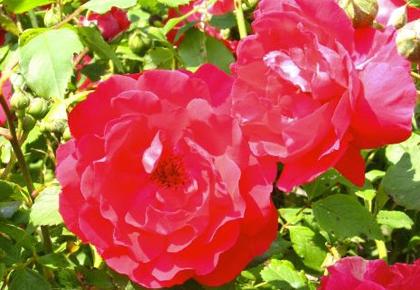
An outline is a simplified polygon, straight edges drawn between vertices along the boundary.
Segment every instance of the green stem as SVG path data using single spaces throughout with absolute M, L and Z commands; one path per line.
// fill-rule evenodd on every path
M 10 141 L 23 177 L 24 178 L 29 195 L 35 190 L 30 173 L 28 168 L 22 151 L 20 145 L 20 143 L 17 137 L 16 129 L 13 122 L 13 116 L 10 110 L 4 95 L 0 91 L 0 104 L 3 109 L 5 113 L 6 117 L 8 123 L 11 136 L 12 137 Z M 50 252 L 52 248 L 51 239 L 49 233 L 48 227 L 45 226 L 41 227 L 42 237 L 46 251 Z M 3 77 L 0 81 L 0 89 L 8 77 L 6 72 Z M 29 207 L 33 203 L 31 198 L 28 199 Z
M 235 0 L 235 11 L 236 19 L 238 27 L 239 33 L 241 39 L 245 38 L 247 35 L 247 31 L 245 21 L 245 19 L 242 7 L 242 0 Z
M 264 286 L 268 284 L 268 282 L 261 282 L 261 283 L 254 285 L 253 288 L 259 288 Z
M 31 11 L 28 11 L 29 18 L 32 26 L 33 28 L 37 28 L 39 27 L 37 19 L 35 14 L 34 11 L 30 10 Z
M 25 161 L 24 156 L 20 147 L 16 132 L 16 129 L 13 122 L 13 118 L 12 114 L 4 97 L 0 92 L 0 103 L 2 108 L 5 113 L 8 123 L 11 136 L 12 137 L 10 141 L 11 144 L 16 157 L 24 179 L 29 193 L 31 193 L 34 191 L 34 187 L 32 181 L 28 168 Z
M 58 8 L 59 12 L 59 18 L 61 22 L 63 18 L 63 5 L 62 0 L 58 0 L 57 3 Z
M 41 231 L 43 243 L 46 251 L 48 253 L 52 252 L 53 250 L 51 238 L 48 226 L 41 226 Z
M 384 260 L 387 261 L 388 259 L 387 249 L 384 241 L 382 240 L 375 240 L 376 245 L 378 252 L 379 258 Z
M 53 28 L 57 29 L 61 27 L 72 20 L 74 18 L 75 18 L 85 10 L 85 8 L 82 4 L 82 6 L 80 6 L 74 11 L 60 22 L 56 24 Z

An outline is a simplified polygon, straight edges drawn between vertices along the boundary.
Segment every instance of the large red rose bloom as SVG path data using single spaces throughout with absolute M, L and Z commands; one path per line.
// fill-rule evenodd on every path
M 397 263 L 389 267 L 384 260 L 373 260 L 371 261 L 365 260 L 360 257 L 349 257 L 338 261 L 335 265 L 328 268 L 329 275 L 322 278 L 319 290 L 415 290 L 419 289 L 420 281 L 420 259 L 413 264 Z
M 58 149 L 57 177 L 61 184 L 60 211 L 68 228 L 85 241 L 93 244 L 111 268 L 130 277 L 134 281 L 146 287 L 168 287 L 192 278 L 206 285 L 220 285 L 232 279 L 257 255 L 261 254 L 269 247 L 277 232 L 276 212 L 270 199 L 276 169 L 272 163 L 262 165 L 250 154 L 247 144 L 243 142 L 239 127 L 229 115 L 230 101 L 226 99 L 230 92 L 233 79 L 213 66 L 205 65 L 194 74 L 177 71 L 149 71 L 136 78 L 125 76 L 115 76 L 100 84 L 95 92 L 73 110 L 69 117 L 69 125 L 74 138 Z
M 240 118 L 244 134 L 249 138 L 252 151 L 259 156 L 273 155 L 285 165 L 278 183 L 279 188 L 288 191 L 293 187 L 312 180 L 333 166 L 356 185 L 364 185 L 364 161 L 360 154 L 360 149 L 377 147 L 385 144 L 400 142 L 410 136 L 412 115 L 415 103 L 416 93 L 410 74 L 410 63 L 398 54 L 395 45 L 395 31 L 390 27 L 382 32 L 369 28 L 355 30 L 343 10 L 332 0 L 262 0 L 259 6 L 253 26 L 254 34 L 240 42 L 237 52 L 237 61 L 233 68 L 237 78 L 233 87 L 234 114 Z

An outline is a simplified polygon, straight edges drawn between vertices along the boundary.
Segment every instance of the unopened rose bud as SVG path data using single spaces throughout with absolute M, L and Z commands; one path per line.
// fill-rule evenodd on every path
M 377 0 L 339 0 L 338 3 L 344 10 L 348 16 L 352 21 L 354 27 L 358 28 L 371 26 L 375 19 L 378 12 L 378 4 Z
M 407 22 L 407 5 L 404 5 L 394 10 L 391 15 L 388 21 L 388 25 L 394 26 L 394 27 L 398 29 L 404 26 Z
M 58 120 L 53 120 L 53 121 L 46 124 L 46 127 L 47 131 L 52 133 L 59 134 L 63 134 L 65 131 L 67 123 L 67 121 L 62 119 L 56 119 Z
M 27 110 L 27 113 L 34 117 L 35 119 L 39 120 L 43 118 L 48 112 L 49 109 L 47 101 L 44 101 L 46 100 L 39 98 L 37 98 L 32 100 Z
M 21 74 L 13 73 L 10 78 L 10 80 L 12 84 L 14 89 L 17 90 L 24 90 L 26 83 L 24 78 Z
M 25 93 L 19 90 L 15 92 L 14 93 L 11 98 L 10 101 L 11 108 L 16 111 L 24 110 L 30 104 L 30 100 L 29 96 Z
M 60 17 L 58 11 L 55 10 L 57 9 L 52 8 L 48 10 L 47 10 L 44 16 L 44 25 L 47 27 L 51 27 L 55 25 L 60 22 Z
M 24 117 L 23 115 L 22 124 L 23 130 L 26 132 L 30 132 L 28 131 L 32 130 L 36 123 L 36 120 L 30 115 L 25 115 Z
M 150 48 L 150 40 L 147 38 L 142 38 L 140 33 L 139 32 L 135 32 L 130 36 L 128 41 L 129 47 L 133 52 L 139 55 L 144 55 L 146 51 Z
M 398 51 L 400 54 L 412 62 L 420 64 L 420 18 L 407 24 L 402 28 L 398 32 L 396 39 Z

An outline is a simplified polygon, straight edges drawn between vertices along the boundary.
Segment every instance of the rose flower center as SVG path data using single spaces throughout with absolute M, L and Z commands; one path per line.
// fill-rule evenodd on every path
M 174 188 L 185 185 L 187 181 L 187 176 L 184 165 L 183 160 L 178 156 L 170 155 L 164 157 L 160 159 L 155 169 L 151 174 L 151 179 L 155 182 L 164 187 L 170 188 Z

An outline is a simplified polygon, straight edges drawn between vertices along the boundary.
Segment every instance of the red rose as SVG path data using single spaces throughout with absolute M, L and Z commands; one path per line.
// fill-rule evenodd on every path
M 322 277 L 319 290 L 418 290 L 420 283 L 420 259 L 413 264 L 405 264 L 399 263 L 389 266 L 382 260 L 374 260 L 370 261 L 364 260 L 360 257 L 349 257 L 340 260 L 335 265 L 328 268 L 329 275 Z
M 333 166 L 357 185 L 364 185 L 364 161 L 360 154 L 360 149 L 377 147 L 390 143 L 400 142 L 408 137 L 411 131 L 411 121 L 416 95 L 414 84 L 410 76 L 410 64 L 397 53 L 394 40 L 396 32 L 390 27 L 383 32 L 368 28 L 355 31 L 343 10 L 332 0 L 315 1 L 311 0 L 262 0 L 252 26 L 256 33 L 239 42 L 237 61 L 233 68 L 237 76 L 233 89 L 234 114 L 240 118 L 244 134 L 249 138 L 252 151 L 259 156 L 272 155 L 285 165 L 278 183 L 278 187 L 289 192 L 293 187 L 312 180 Z
M 247 144 L 243 142 L 239 128 L 229 115 L 230 101 L 226 99 L 231 89 L 232 79 L 211 65 L 205 65 L 194 74 L 178 71 L 146 71 L 137 79 L 125 76 L 115 76 L 100 84 L 95 92 L 73 110 L 69 117 L 69 125 L 74 138 L 58 149 L 57 177 L 61 184 L 60 211 L 68 228 L 85 241 L 93 244 L 111 268 L 130 277 L 134 281 L 146 287 L 168 287 L 192 278 L 206 285 L 220 285 L 232 279 L 256 256 L 264 252 L 276 236 L 277 228 L 276 212 L 270 200 L 275 167 L 260 166 L 249 153 Z
M 12 95 L 12 86 L 10 81 L 8 80 L 7 80 L 1 89 L 2 90 L 2 94 L 5 98 L 8 104 Z M 0 105 L 0 126 L 1 126 L 5 123 L 7 119 L 4 111 L 2 107 Z M 0 75 L 1 77 L 1 72 Z
M 129 28 L 131 23 L 130 22 L 125 11 L 114 6 L 111 10 L 104 14 L 92 13 L 88 16 L 87 21 L 83 19 L 82 20 L 87 26 L 91 23 L 95 23 L 98 27 L 101 32 L 104 39 L 110 41 Z
M 396 9 L 400 8 L 408 3 L 404 0 L 378 0 L 379 7 L 378 14 L 376 20 L 380 23 L 384 25 L 389 25 L 388 21 L 394 12 L 395 13 Z M 417 8 L 412 6 L 408 6 L 407 9 L 407 18 L 409 22 L 420 18 L 420 9 Z

